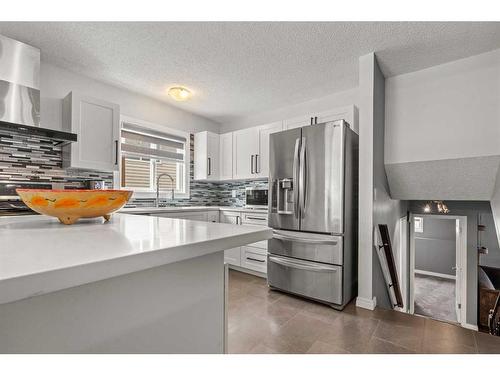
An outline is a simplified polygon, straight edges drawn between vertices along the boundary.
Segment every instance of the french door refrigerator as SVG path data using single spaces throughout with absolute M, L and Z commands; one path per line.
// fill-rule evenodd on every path
M 357 288 L 357 246 L 358 136 L 344 120 L 341 120 L 291 129 L 270 135 L 269 192 L 269 209 L 268 224 L 273 230 L 273 238 L 268 241 L 268 283 L 270 287 L 316 300 L 328 304 L 337 309 L 342 309 L 355 296 Z

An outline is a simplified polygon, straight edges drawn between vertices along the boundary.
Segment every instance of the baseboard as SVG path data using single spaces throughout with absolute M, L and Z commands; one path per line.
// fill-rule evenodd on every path
M 478 326 L 473 324 L 466 323 L 462 323 L 461 326 L 467 329 L 471 330 L 478 331 Z
M 376 297 L 373 297 L 373 299 L 369 299 L 361 297 L 358 296 L 356 299 L 356 306 L 359 307 L 370 310 L 374 310 L 376 306 Z
M 267 274 L 245 268 L 242 267 L 229 264 L 229 269 L 232 269 L 241 272 L 249 274 L 266 279 L 267 279 Z
M 419 274 L 424 275 L 431 276 L 448 279 L 456 280 L 456 276 L 433 272 L 421 270 L 414 269 L 415 274 Z

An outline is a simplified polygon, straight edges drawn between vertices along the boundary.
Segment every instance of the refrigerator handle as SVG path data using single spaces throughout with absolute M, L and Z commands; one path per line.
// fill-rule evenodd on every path
M 303 238 L 296 236 L 292 236 L 284 234 L 282 232 L 274 230 L 273 233 L 273 239 L 278 239 L 278 240 L 295 242 L 311 244 L 318 245 L 332 245 L 334 246 L 338 244 L 338 240 L 326 239 L 321 239 L 309 238 L 305 237 Z
M 300 198 L 300 209 L 302 217 L 305 216 L 306 204 L 306 196 L 307 184 L 306 180 L 307 174 L 306 148 L 306 138 L 302 137 L 300 153 L 299 162 L 299 176 L 298 183 L 299 181 Z
M 325 265 L 313 262 L 307 262 L 294 259 L 288 259 L 280 257 L 274 256 L 269 255 L 268 258 L 270 262 L 279 264 L 287 267 L 305 270 L 307 271 L 322 272 L 337 272 L 337 268 L 335 267 Z
M 293 181 L 294 187 L 293 185 L 294 203 L 294 213 L 296 219 L 297 217 L 298 220 L 299 214 L 299 183 L 298 185 L 299 177 L 299 154 L 300 138 L 297 138 L 295 142 L 294 158 L 293 163 Z

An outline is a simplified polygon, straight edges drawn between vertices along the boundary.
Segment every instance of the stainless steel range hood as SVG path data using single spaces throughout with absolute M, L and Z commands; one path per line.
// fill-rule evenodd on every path
M 4 36 L 0 35 L 0 132 L 11 134 L 21 134 L 50 140 L 57 144 L 72 142 L 77 140 L 76 134 L 44 128 L 40 127 L 40 50 L 36 48 Z

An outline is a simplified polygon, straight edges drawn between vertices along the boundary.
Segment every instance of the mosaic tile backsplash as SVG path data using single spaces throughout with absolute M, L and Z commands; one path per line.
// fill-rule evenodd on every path
M 42 182 L 60 184 L 57 188 L 76 189 L 85 187 L 85 182 L 90 179 L 103 179 L 108 187 L 113 186 L 113 173 L 95 171 L 62 169 L 62 154 L 61 147 L 55 146 L 49 141 L 21 135 L 0 134 L 0 181 Z M 178 206 L 209 205 L 231 206 L 244 207 L 245 187 L 252 186 L 267 187 L 267 180 L 254 181 L 206 182 L 193 181 L 194 169 L 194 135 L 191 135 L 190 144 L 191 159 L 190 170 L 190 198 L 172 200 L 166 199 L 166 204 Z M 152 205 L 154 199 L 133 199 L 131 203 L 139 206 L 144 205 Z M 231 195 L 235 190 L 235 198 Z
M 85 181 L 91 179 L 101 179 L 105 181 L 107 186 L 112 186 L 113 180 L 112 173 L 106 173 L 94 171 L 72 170 L 66 170 L 62 168 L 62 154 L 61 147 L 53 145 L 50 141 L 31 137 L 23 135 L 12 135 L 0 133 L 0 181 L 44 182 L 47 183 L 57 183 L 68 189 L 75 188 L 81 188 L 85 186 Z

